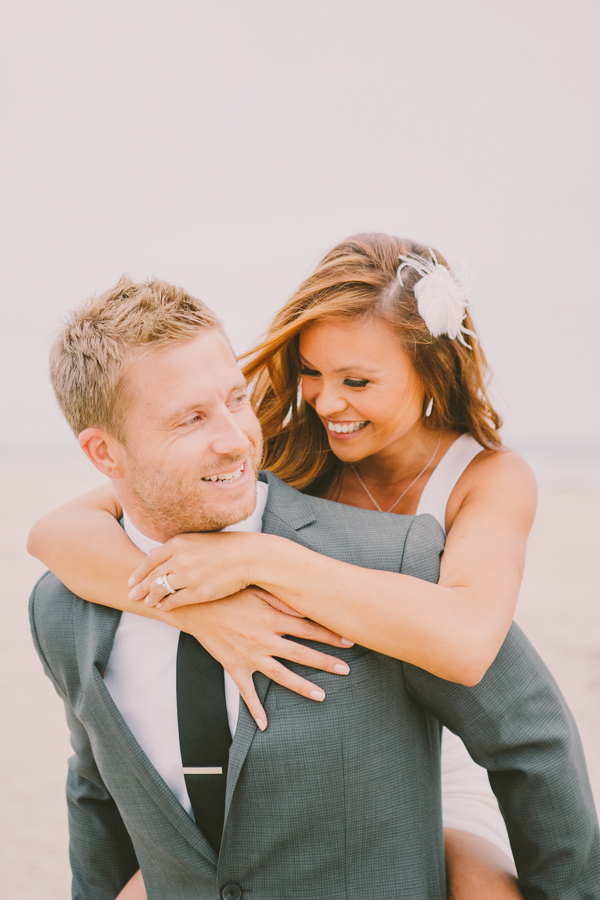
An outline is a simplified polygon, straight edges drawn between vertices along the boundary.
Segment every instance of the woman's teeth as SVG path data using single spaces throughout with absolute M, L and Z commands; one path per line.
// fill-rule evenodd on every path
M 213 475 L 202 478 L 202 480 L 206 481 L 217 482 L 230 482 L 238 480 L 242 475 L 244 470 L 244 466 L 242 465 L 239 470 L 229 473 L 225 473 Z
M 348 424 L 341 424 L 330 422 L 328 422 L 328 427 L 329 431 L 337 433 L 350 433 L 355 432 L 365 427 L 368 421 L 363 421 L 361 422 L 356 422 Z

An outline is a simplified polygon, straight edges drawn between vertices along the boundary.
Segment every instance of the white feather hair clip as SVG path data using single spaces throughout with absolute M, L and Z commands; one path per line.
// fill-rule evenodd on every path
M 436 337 L 444 334 L 471 349 L 463 336 L 467 334 L 476 340 L 477 336 L 463 325 L 472 285 L 472 274 L 467 264 L 462 260 L 454 260 L 452 270 L 439 263 L 433 251 L 429 249 L 430 259 L 414 254 L 399 255 L 400 264 L 397 271 L 398 280 L 402 283 L 402 270 L 407 267 L 413 268 L 421 277 L 413 287 L 418 310 L 431 334 Z

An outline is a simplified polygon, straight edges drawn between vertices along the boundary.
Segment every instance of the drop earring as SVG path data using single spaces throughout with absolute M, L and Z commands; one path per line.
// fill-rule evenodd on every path
M 426 408 L 425 415 L 426 417 L 430 417 L 432 412 L 434 402 L 434 398 L 432 396 Z

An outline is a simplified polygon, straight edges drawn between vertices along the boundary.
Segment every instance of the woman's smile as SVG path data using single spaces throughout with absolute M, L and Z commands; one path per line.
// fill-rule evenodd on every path
M 366 428 L 371 423 L 368 421 L 337 421 L 325 419 L 324 423 L 330 436 L 336 439 L 350 439 Z

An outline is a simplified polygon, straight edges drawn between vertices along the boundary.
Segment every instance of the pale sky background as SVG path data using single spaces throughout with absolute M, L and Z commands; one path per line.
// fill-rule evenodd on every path
M 468 260 L 474 271 L 473 315 L 495 373 L 494 391 L 507 422 L 506 436 L 514 445 L 581 448 L 589 460 L 600 446 L 599 260 L 599 5 L 596 0 L 486 2 L 482 0 L 369 0 L 206 2 L 114 0 L 4 0 L 0 11 L 2 108 L 2 351 L 0 355 L 2 459 L 75 459 L 79 451 L 56 406 L 47 381 L 47 351 L 63 315 L 90 294 L 112 285 L 124 271 L 137 278 L 155 274 L 198 294 L 222 315 L 238 351 L 253 345 L 276 310 L 329 247 L 352 232 L 378 230 L 409 236 Z

